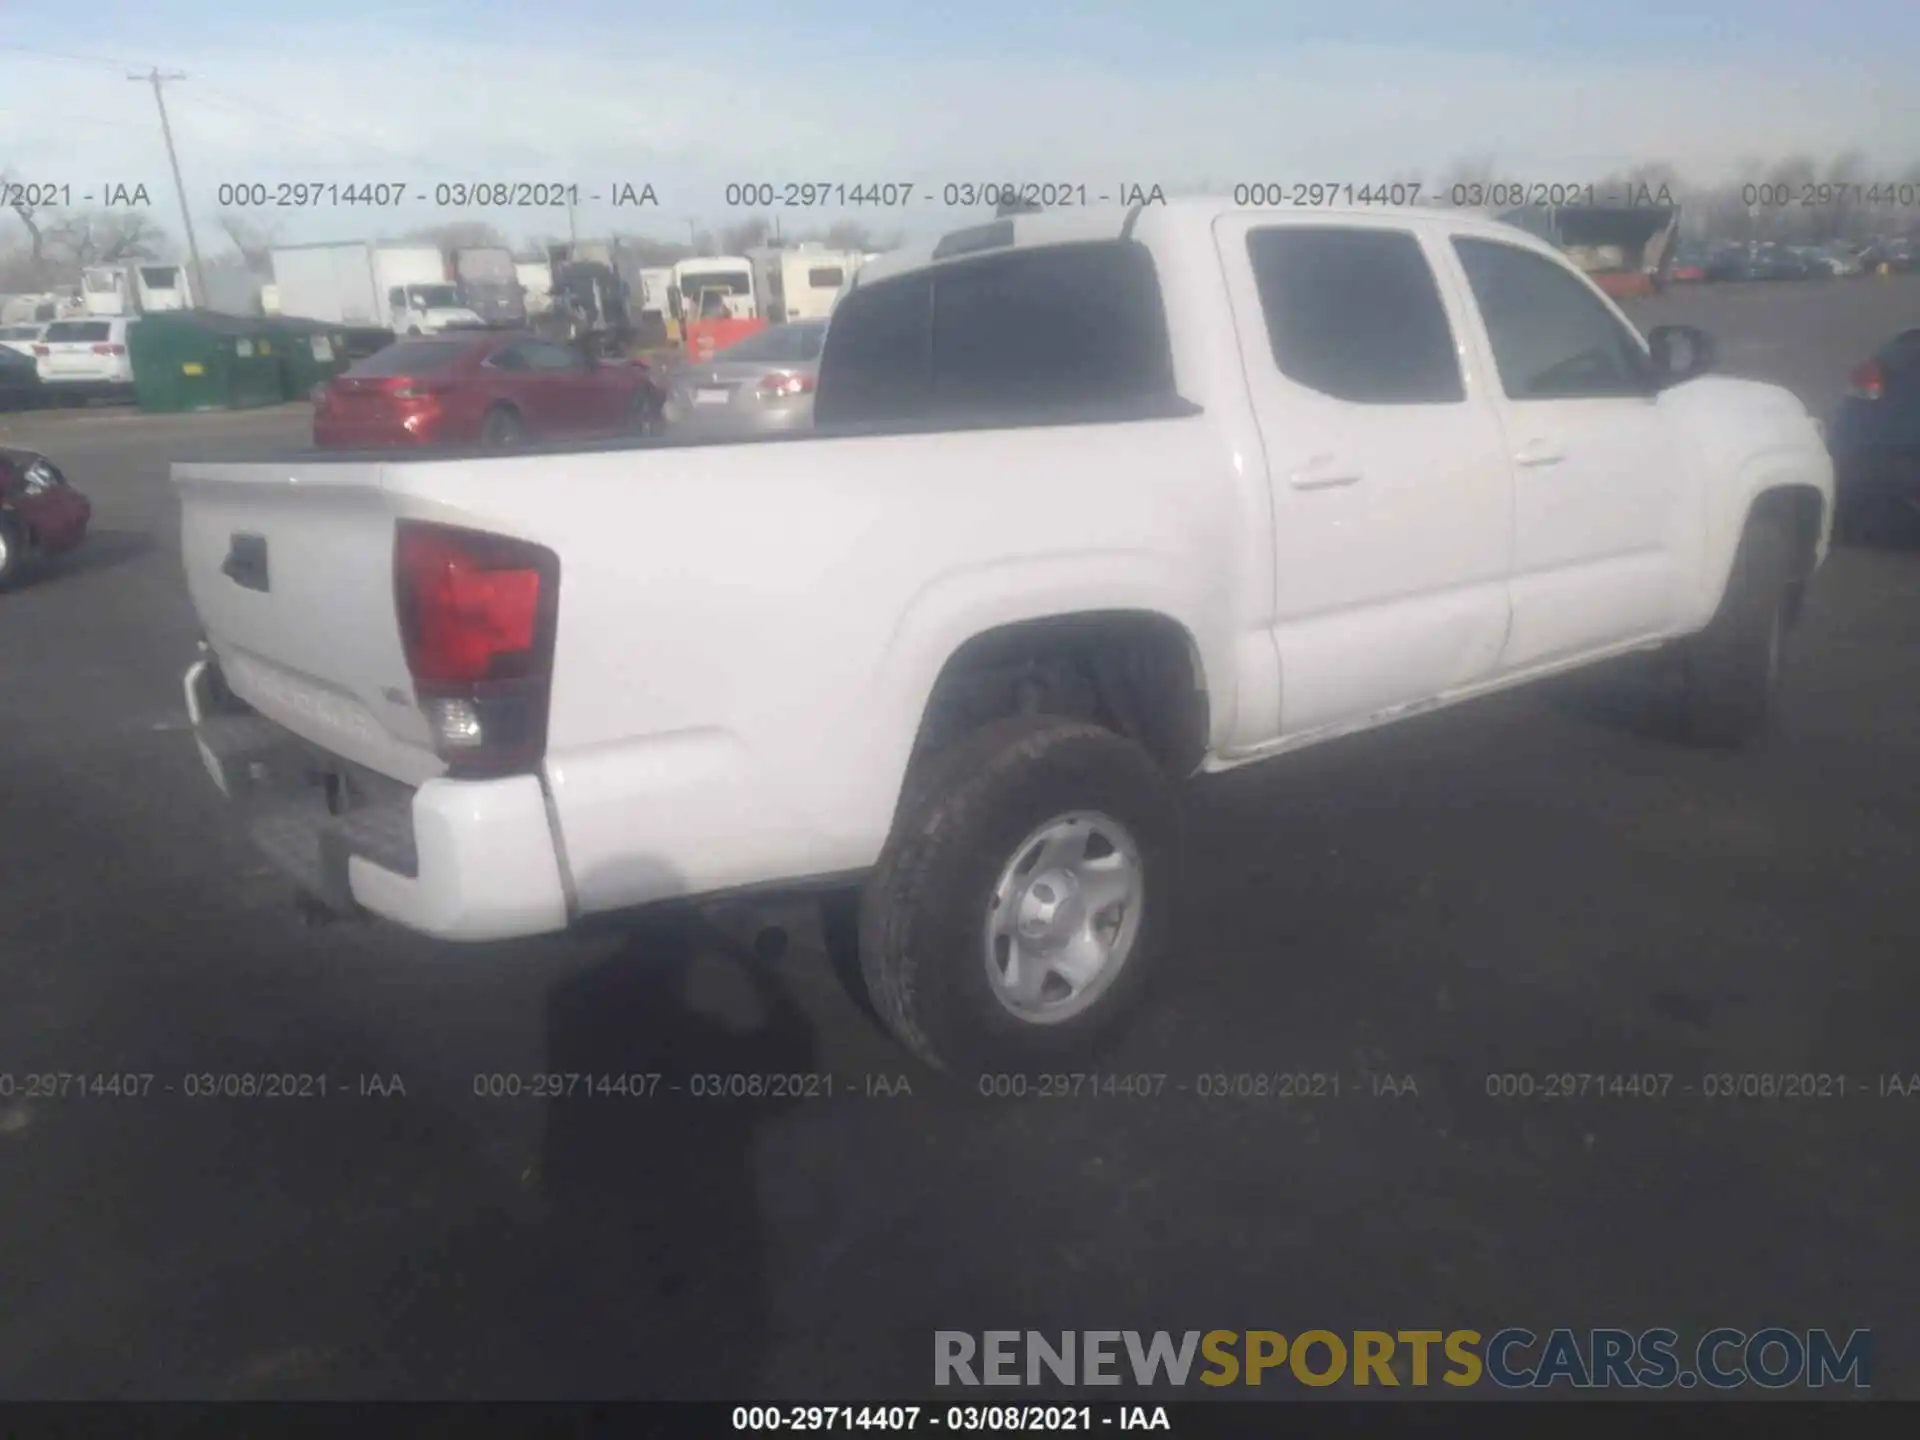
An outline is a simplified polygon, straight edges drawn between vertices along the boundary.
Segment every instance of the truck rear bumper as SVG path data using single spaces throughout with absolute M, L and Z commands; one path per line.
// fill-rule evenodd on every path
M 562 930 L 569 923 L 569 904 L 543 786 L 535 775 L 476 782 L 435 778 L 414 789 L 326 755 L 228 695 L 215 663 L 210 657 L 194 663 L 183 680 L 188 710 L 201 760 L 258 847 L 302 892 L 339 914 L 369 913 L 429 935 L 452 940 L 502 939 Z

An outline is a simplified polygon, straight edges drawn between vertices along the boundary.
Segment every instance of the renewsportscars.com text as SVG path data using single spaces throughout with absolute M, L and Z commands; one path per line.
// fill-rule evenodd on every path
M 1474 1330 L 1252 1331 L 935 1332 L 934 1370 L 938 1387 L 1103 1386 L 1260 1386 L 1264 1383 L 1401 1387 L 1599 1388 L 1692 1389 L 1871 1387 L 1871 1331 L 1856 1328 L 1840 1338 L 1826 1330 L 1714 1328 L 1688 1344 L 1672 1329 L 1553 1329 L 1542 1334 L 1512 1326 L 1486 1335 Z

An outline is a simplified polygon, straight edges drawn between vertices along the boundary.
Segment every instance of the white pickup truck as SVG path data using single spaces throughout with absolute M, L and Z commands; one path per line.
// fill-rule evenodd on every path
M 1680 716 L 1700 740 L 1737 745 L 1764 725 L 1785 629 L 1827 550 L 1833 476 L 1817 423 L 1781 388 L 1706 374 L 1707 337 L 1674 327 L 1642 338 L 1592 283 L 1541 242 L 1492 222 L 1437 212 L 1276 212 L 1187 199 L 1161 206 L 1005 218 L 869 264 L 837 308 L 818 374 L 817 434 L 767 443 L 633 443 L 497 455 L 341 452 L 177 465 L 186 577 L 207 637 L 185 689 L 203 760 L 306 894 L 452 941 L 529 935 L 657 901 L 820 891 L 833 944 L 854 949 L 869 1000 L 898 1038 L 953 1072 L 1059 1064 L 1109 1029 L 1172 946 L 1182 778 L 1227 769 L 1636 650 L 1672 648 Z

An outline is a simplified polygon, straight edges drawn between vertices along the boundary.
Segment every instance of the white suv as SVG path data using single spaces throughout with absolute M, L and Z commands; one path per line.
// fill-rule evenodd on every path
M 134 377 L 128 346 L 129 331 L 138 320 L 121 316 L 53 321 L 33 348 L 40 382 L 54 390 L 87 395 L 125 395 L 131 393 Z

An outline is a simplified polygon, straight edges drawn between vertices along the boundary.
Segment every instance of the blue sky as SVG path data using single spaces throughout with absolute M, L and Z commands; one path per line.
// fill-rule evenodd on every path
M 79 7 L 7 4 L 0 42 L 0 163 L 15 181 L 145 183 L 161 201 L 155 217 L 177 234 L 177 210 L 149 90 L 126 81 L 124 68 L 156 63 L 188 72 L 167 94 L 197 225 L 212 231 L 223 181 L 512 180 L 652 180 L 662 206 L 638 219 L 582 205 L 583 234 L 618 223 L 666 235 L 741 218 L 724 205 L 726 183 L 741 180 L 910 180 L 936 198 L 944 182 L 1001 177 L 1110 186 L 1121 179 L 1179 187 L 1309 178 L 1366 183 L 1418 174 L 1435 181 L 1452 161 L 1486 156 L 1511 180 L 1574 180 L 1646 159 L 1667 159 L 1702 177 L 1730 173 L 1745 160 L 1862 148 L 1894 176 L 1920 155 L 1920 86 L 1913 82 L 1920 4 L 1701 0 L 1675 7 L 1639 0 L 1571 6 L 1496 0 L 1440 5 L 1361 0 L 1298 7 L 1262 0 L 1073 0 L 864 7 L 800 0 L 648 6 L 613 0 L 240 6 L 228 0 L 92 0 Z M 265 216 L 286 240 L 348 238 L 436 218 L 410 205 L 390 215 L 312 207 Z M 867 219 L 884 229 L 926 229 L 956 218 L 937 202 Z M 561 215 L 473 212 L 513 233 L 565 230 Z M 789 226 L 836 216 L 789 214 Z

